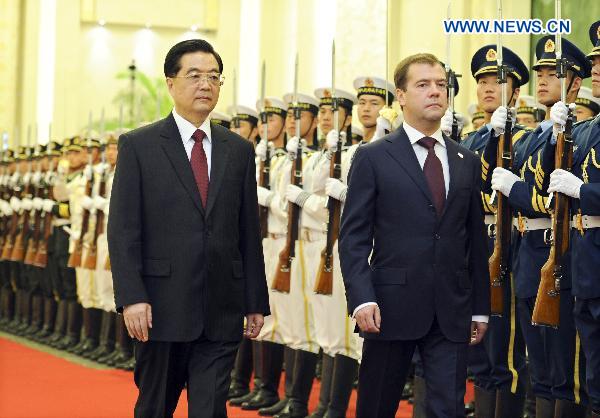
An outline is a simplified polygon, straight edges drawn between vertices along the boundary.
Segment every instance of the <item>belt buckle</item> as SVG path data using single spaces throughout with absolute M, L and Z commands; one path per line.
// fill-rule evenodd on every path
M 581 212 L 578 212 L 576 216 L 576 220 L 575 222 L 576 228 L 580 233 L 583 237 L 585 230 L 583 225 L 583 221 Z
M 524 219 L 519 212 L 518 219 L 518 230 L 521 234 L 523 236 L 526 230 L 525 220 Z

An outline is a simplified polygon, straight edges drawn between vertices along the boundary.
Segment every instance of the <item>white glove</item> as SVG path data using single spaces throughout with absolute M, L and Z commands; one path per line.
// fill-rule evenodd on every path
M 31 177 L 32 177 L 30 172 L 26 172 L 23 176 L 22 180 L 24 184 L 30 184 Z
M 379 116 L 376 121 L 376 129 L 373 137 L 370 142 L 373 142 L 377 140 L 386 135 L 386 130 L 391 133 L 392 129 L 391 125 L 389 121 L 389 120 L 381 116 Z
M 548 193 L 559 192 L 576 199 L 580 199 L 580 188 L 584 182 L 579 178 L 573 174 L 562 169 L 557 169 L 551 172 Z
M 88 179 L 91 179 L 92 177 L 93 172 L 93 168 L 92 166 L 88 164 L 85 168 L 83 172 L 84 176 Z
M 567 121 L 569 109 L 574 110 L 577 104 L 571 103 L 568 107 L 564 102 L 560 101 L 552 105 L 550 112 L 550 118 L 553 123 L 553 137 L 555 140 L 559 133 L 564 132 L 565 126 Z
M 86 195 L 84 195 L 81 200 L 81 205 L 84 209 L 89 211 L 94 206 L 94 202 L 93 199 Z
M 285 196 L 287 200 L 300 206 L 302 206 L 306 200 L 310 195 L 301 188 L 295 185 L 289 184 L 286 187 Z
M 52 184 L 54 179 L 54 173 L 50 171 L 49 171 L 45 173 L 44 178 L 44 182 L 47 184 Z
M 18 171 L 15 171 L 11 177 L 9 183 L 11 187 L 13 187 L 18 183 L 20 176 L 20 175 Z
M 33 208 L 32 201 L 30 198 L 23 198 L 21 201 L 21 208 L 26 211 L 29 211 Z
M 287 140 L 286 149 L 290 158 L 291 159 L 295 159 L 296 157 L 299 141 L 298 137 L 294 136 Z
M 55 204 L 55 201 L 50 199 L 44 199 L 43 202 L 43 208 L 42 206 L 43 211 L 47 213 L 51 212 Z
M 33 208 L 38 211 L 42 210 L 43 204 L 43 199 L 37 197 L 32 200 L 32 202 Z
M 347 186 L 338 179 L 333 178 L 329 178 L 326 182 L 325 189 L 326 194 L 331 197 L 337 200 L 344 201 L 346 196 Z
M 99 163 L 93 167 L 93 170 L 96 174 L 101 175 L 107 170 L 108 163 Z
M 267 141 L 263 138 L 257 145 L 255 149 L 255 155 L 259 157 L 261 161 L 265 161 L 266 160 L 267 152 Z
M 508 119 L 508 109 L 503 106 L 499 106 L 494 112 L 491 118 L 491 125 L 495 136 L 498 136 L 504 134 L 506 123 Z M 513 127 L 516 120 L 516 113 L 513 107 L 511 110 L 512 122 Z
M 330 130 L 326 137 L 326 140 L 325 145 L 328 150 L 333 153 L 337 152 L 338 138 L 339 136 L 337 131 L 333 129 L 331 130 Z
M 260 205 L 268 208 L 273 197 L 274 193 L 270 190 L 266 188 L 259 186 L 257 186 L 257 194 L 259 206 Z
M 40 184 L 40 181 L 42 177 L 42 173 L 41 171 L 37 171 L 35 172 L 34 172 L 31 178 L 32 184 L 36 185 L 36 186 Z
M 443 133 L 447 136 L 450 136 L 452 132 L 453 116 L 452 111 L 448 108 L 445 113 L 441 120 L 441 129 Z
M 97 195 L 93 199 L 94 208 L 99 211 L 106 212 L 108 200 L 105 198 L 101 196 Z
M 8 202 L 4 201 L 2 201 L 2 210 L 5 216 L 10 216 L 13 214 L 13 210 L 11 206 Z
M 70 236 L 70 238 L 76 241 L 80 239 L 81 234 L 81 230 L 74 230 L 69 228 L 68 231 L 65 227 L 65 229 L 68 233 Z
M 67 201 L 69 198 L 70 192 L 66 185 L 62 182 L 58 182 L 53 188 L 53 194 L 56 200 L 61 201 Z
M 521 181 L 519 177 L 510 171 L 500 167 L 496 167 L 493 171 L 491 183 L 491 189 L 501 192 L 504 196 L 508 197 L 513 186 L 517 181 Z
M 10 200 L 10 205 L 14 212 L 19 212 L 21 208 L 20 201 L 17 197 L 13 196 Z

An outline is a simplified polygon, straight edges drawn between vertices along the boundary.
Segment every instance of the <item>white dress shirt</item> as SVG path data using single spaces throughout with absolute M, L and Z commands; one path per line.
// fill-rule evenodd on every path
M 195 143 L 195 142 L 192 136 L 197 129 L 202 130 L 205 134 L 202 144 L 207 158 L 208 174 L 210 181 L 212 146 L 212 139 L 210 117 L 207 117 L 198 129 L 197 127 L 190 122 L 178 114 L 173 107 L 172 113 L 179 131 L 187 156 L 189 161 L 191 158 L 192 149 Z
M 449 189 L 450 176 L 446 145 L 442 133 L 441 129 L 439 129 L 431 135 L 425 135 L 409 125 L 405 120 L 402 125 L 411 143 L 421 168 L 423 169 L 428 152 L 427 148 L 418 144 L 419 140 L 427 136 L 435 139 L 436 141 L 434 148 L 434 152 L 441 162 L 443 171 L 446 193 L 446 197 Z M 484 315 L 476 315 L 472 317 L 472 321 L 488 323 L 489 317 Z M 353 318 L 359 310 L 366 306 L 373 305 L 378 305 L 374 302 L 366 302 L 356 307 L 353 313 Z

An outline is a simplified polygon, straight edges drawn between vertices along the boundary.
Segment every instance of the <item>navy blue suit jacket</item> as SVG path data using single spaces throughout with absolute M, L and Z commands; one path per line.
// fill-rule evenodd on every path
M 421 338 L 428 332 L 435 316 L 444 335 L 450 340 L 457 342 L 469 342 L 471 315 L 489 315 L 490 301 L 487 240 L 481 198 L 481 162 L 475 154 L 445 138 L 450 174 L 450 186 L 443 214 L 438 219 L 424 174 L 406 132 L 401 128 L 374 143 L 361 146 L 355 155 L 349 175 L 348 192 L 342 219 L 339 241 L 340 258 L 350 313 L 362 303 L 377 302 L 382 314 L 381 332 L 377 334 L 363 333 L 366 339 L 409 340 Z

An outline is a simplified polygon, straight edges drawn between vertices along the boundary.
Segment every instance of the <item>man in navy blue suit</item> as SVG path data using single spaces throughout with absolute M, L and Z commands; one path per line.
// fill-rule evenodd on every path
M 487 242 L 481 198 L 481 164 L 476 155 L 456 144 L 441 132 L 440 121 L 448 106 L 446 74 L 440 61 L 432 54 L 417 54 L 404 59 L 396 68 L 394 76 L 397 98 L 403 110 L 404 122 L 400 128 L 376 142 L 359 147 L 349 174 L 349 185 L 340 234 L 340 257 L 349 307 L 365 340 L 359 380 L 357 417 L 394 417 L 414 350 L 419 346 L 427 384 L 427 417 L 463 417 L 468 345 L 480 342 L 487 327 L 490 301 Z

